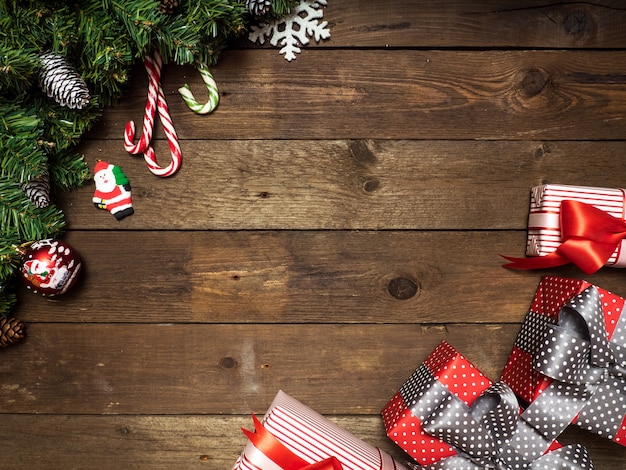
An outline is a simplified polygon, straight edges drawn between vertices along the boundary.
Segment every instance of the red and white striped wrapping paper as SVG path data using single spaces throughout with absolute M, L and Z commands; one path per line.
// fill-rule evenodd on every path
M 626 220 L 626 191 L 622 189 L 550 184 L 532 187 L 528 225 L 526 256 L 544 256 L 555 251 L 562 242 L 560 226 L 560 206 L 562 201 L 567 199 L 589 204 L 621 220 Z M 626 239 L 622 241 L 605 266 L 620 267 L 626 267 Z
M 408 470 L 405 466 L 399 463 L 383 451 L 366 443 L 282 391 L 279 391 L 263 419 L 263 426 L 292 452 L 302 459 L 312 464 L 331 457 L 337 458 L 345 470 Z M 283 470 L 249 441 L 232 470 Z

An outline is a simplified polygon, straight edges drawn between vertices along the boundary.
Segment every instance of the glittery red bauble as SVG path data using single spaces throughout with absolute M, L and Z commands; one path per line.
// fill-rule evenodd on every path
M 81 261 L 76 251 L 69 244 L 53 239 L 44 239 L 32 244 L 25 253 L 20 271 L 20 277 L 28 288 L 44 296 L 53 296 L 62 294 L 69 290 L 76 281 L 81 269 Z

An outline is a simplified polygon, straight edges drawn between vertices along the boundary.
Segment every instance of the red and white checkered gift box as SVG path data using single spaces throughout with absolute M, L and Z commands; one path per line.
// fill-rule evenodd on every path
M 388 436 L 412 458 L 421 465 L 428 465 L 458 453 L 450 445 L 426 433 L 422 428 L 422 422 L 433 407 L 433 403 L 439 398 L 438 387 L 445 387 L 470 406 L 493 382 L 447 342 L 442 341 L 421 365 L 402 386 L 381 412 Z
M 591 205 L 603 211 L 620 220 L 626 220 L 626 193 L 624 189 L 619 189 L 566 185 L 547 184 L 532 188 L 528 223 L 528 230 L 526 256 L 545 256 L 555 251 L 563 241 L 561 234 L 561 204 L 563 200 L 571 200 Z M 605 266 L 620 267 L 626 267 L 626 240 L 622 240 L 620 244 L 607 262 Z
M 607 340 L 618 345 L 613 347 L 623 351 L 626 340 L 626 315 L 622 315 L 625 307 L 626 299 L 583 280 L 551 276 L 544 276 L 539 284 L 529 311 L 523 323 L 501 377 L 526 404 L 532 403 L 553 383 L 553 379 L 547 377 L 537 370 L 537 354 L 545 341 L 547 328 L 557 325 L 561 309 L 572 301 L 588 296 L 588 289 L 594 289 L 597 293 L 601 307 L 597 313 L 602 317 Z M 582 408 L 582 412 L 573 420 L 578 426 L 626 446 L 626 387 L 616 378 L 618 393 L 614 393 L 615 386 L 601 386 Z M 606 416 L 599 425 L 591 417 Z
M 302 462 L 302 465 L 315 464 L 334 458 L 340 462 L 342 470 L 408 470 L 405 466 L 399 463 L 383 451 L 366 443 L 282 391 L 279 391 L 263 419 L 263 423 L 257 427 L 256 433 L 247 432 L 250 439 L 235 465 L 233 470 L 281 470 L 294 468 L 293 461 Z M 265 441 L 256 445 L 252 440 L 265 436 Z M 291 462 L 290 464 L 280 464 L 285 458 Z

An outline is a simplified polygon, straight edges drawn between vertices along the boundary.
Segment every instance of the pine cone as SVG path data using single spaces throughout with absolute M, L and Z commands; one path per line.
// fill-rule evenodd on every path
M 266 14 L 270 11 L 271 5 L 271 0 L 247 0 L 247 7 L 249 12 L 256 17 L 262 16 Z
M 21 340 L 24 336 L 24 323 L 14 318 L 8 318 L 2 317 L 0 320 L 0 347 L 6 347 L 15 343 Z
M 62 106 L 66 106 L 72 109 L 82 109 L 89 103 L 90 99 L 89 89 L 74 67 L 69 64 L 63 56 L 53 53 L 45 53 L 40 56 L 41 62 L 41 69 L 39 75 L 39 85 L 44 92 Z
M 176 0 L 161 0 L 161 2 L 159 6 L 159 10 L 161 13 L 168 14 L 172 14 L 179 5 L 179 2 Z
M 25 183 L 20 187 L 36 208 L 46 208 L 50 203 L 50 181 L 49 172 L 45 171 L 41 176 Z

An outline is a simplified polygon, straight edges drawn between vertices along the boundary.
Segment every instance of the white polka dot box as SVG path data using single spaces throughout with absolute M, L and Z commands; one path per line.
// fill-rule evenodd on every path
M 516 259 L 521 262 L 519 267 L 542 268 L 570 263 L 578 265 L 587 275 L 597 271 L 602 265 L 616 267 L 626 267 L 626 241 L 622 237 L 614 238 L 615 226 L 623 228 L 626 217 L 625 189 L 606 188 L 566 185 L 547 184 L 531 188 L 526 251 L 527 257 L 547 257 L 543 259 Z M 548 262 L 548 257 L 552 257 L 554 262 Z M 609 243 L 608 249 L 603 242 Z M 588 255 L 591 250 L 594 256 Z M 584 240 L 584 244 L 577 242 Z
M 520 416 L 519 402 L 510 387 L 502 382 L 493 383 L 451 345 L 443 341 L 401 387 L 381 412 L 388 436 L 423 468 L 442 470 L 497 468 L 550 468 L 592 469 L 592 464 L 584 447 L 577 445 L 563 447 L 555 440 L 568 425 L 571 420 L 555 419 L 541 407 L 543 403 L 531 406 Z M 563 466 L 567 462 L 577 464 Z
M 249 439 L 233 470 L 408 470 L 405 466 L 396 461 L 387 453 L 366 443 L 282 391 L 279 390 L 261 423 L 253 416 L 255 431 L 244 431 Z
M 539 401 L 549 403 L 565 415 L 573 417 L 572 421 L 581 428 L 599 435 L 622 445 L 626 445 L 626 315 L 622 315 L 625 299 L 583 280 L 551 276 L 543 276 L 500 379 L 509 385 L 525 405 Z

